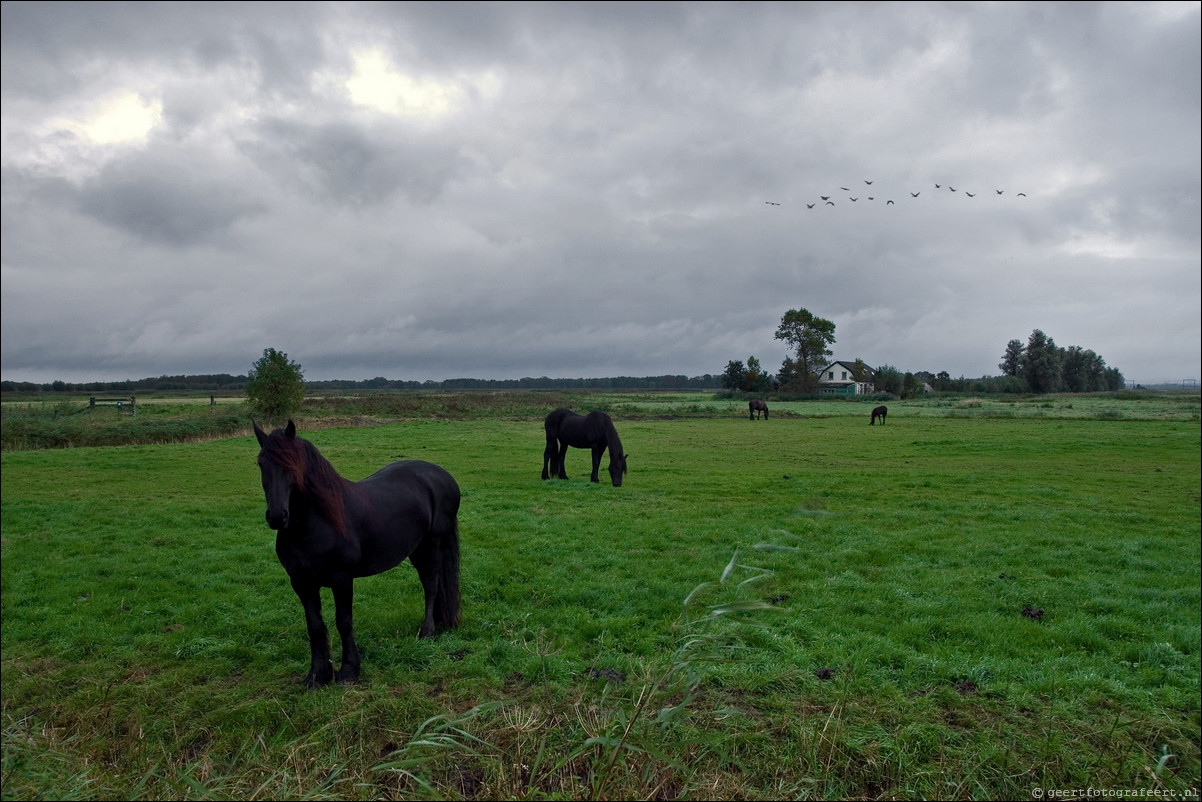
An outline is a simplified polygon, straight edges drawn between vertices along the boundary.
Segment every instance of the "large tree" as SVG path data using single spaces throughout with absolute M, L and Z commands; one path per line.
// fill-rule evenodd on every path
M 1039 329 L 1035 329 L 1030 335 L 1020 363 L 1020 374 L 1026 381 L 1030 392 L 1039 394 L 1057 392 L 1063 388 L 1061 369 L 1061 352 L 1052 339 Z
M 268 347 L 260 359 L 255 362 L 249 374 L 245 389 L 252 408 L 255 412 L 264 416 L 267 421 L 282 422 L 298 410 L 304 398 L 303 372 L 300 365 L 289 360 L 287 354 Z
M 774 338 L 787 342 L 794 351 L 796 357 L 786 358 L 780 374 L 782 384 L 790 389 L 808 393 L 812 392 L 818 381 L 818 373 L 827 363 L 827 358 L 833 354 L 829 346 L 835 342 L 835 324 L 831 321 L 817 317 L 804 308 L 799 310 L 790 310 L 783 315 Z

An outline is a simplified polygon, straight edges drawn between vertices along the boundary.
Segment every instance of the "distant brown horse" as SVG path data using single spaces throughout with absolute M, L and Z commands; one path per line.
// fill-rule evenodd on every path
M 870 425 L 873 425 L 879 416 L 883 426 L 885 424 L 887 413 L 887 407 L 883 405 L 877 407 L 872 411 L 871 416 Z
M 764 420 L 768 418 L 768 408 L 766 403 L 764 400 L 754 399 L 749 401 L 749 419 L 757 419 L 757 413 L 762 412 Z

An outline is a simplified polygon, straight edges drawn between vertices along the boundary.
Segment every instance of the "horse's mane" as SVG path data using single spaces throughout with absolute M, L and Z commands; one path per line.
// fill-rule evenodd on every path
M 603 415 L 603 425 L 608 448 L 610 452 L 611 462 L 615 457 L 620 461 L 624 456 L 623 448 L 615 426 L 614 425 L 611 416 Z
M 284 429 L 276 429 L 263 441 L 262 448 L 265 455 L 289 474 L 297 489 L 315 498 L 321 510 L 339 533 L 345 536 L 346 532 L 344 491 L 347 481 L 339 475 L 332 465 L 311 442 L 299 437 L 288 437 Z

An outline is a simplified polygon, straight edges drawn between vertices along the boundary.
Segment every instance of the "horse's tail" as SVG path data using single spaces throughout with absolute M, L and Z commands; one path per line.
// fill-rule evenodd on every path
M 563 422 L 568 415 L 573 414 L 570 409 L 560 408 L 548 414 L 543 422 L 546 436 L 543 467 L 541 478 L 546 479 L 564 475 L 563 466 L 559 464 L 558 453 L 558 446 L 559 430 Z
M 458 516 L 456 512 L 449 529 L 440 539 L 437 548 L 441 551 L 439 585 L 439 592 L 435 607 L 435 620 L 441 622 L 444 627 L 451 628 L 458 626 L 460 622 L 460 552 L 458 528 Z

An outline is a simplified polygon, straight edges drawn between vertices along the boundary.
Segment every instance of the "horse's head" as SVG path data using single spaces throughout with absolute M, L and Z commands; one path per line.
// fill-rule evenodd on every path
M 256 437 L 261 447 L 258 460 L 267 505 L 266 518 L 268 525 L 275 530 L 287 529 L 289 522 L 292 491 L 303 481 L 304 452 L 298 441 L 294 424 L 290 419 L 285 430 L 276 429 L 269 435 L 253 423 Z
M 608 469 L 611 477 L 612 486 L 617 487 L 621 487 L 623 475 L 627 473 L 627 456 L 624 452 L 620 457 L 615 458 L 611 452 L 611 457 Z

